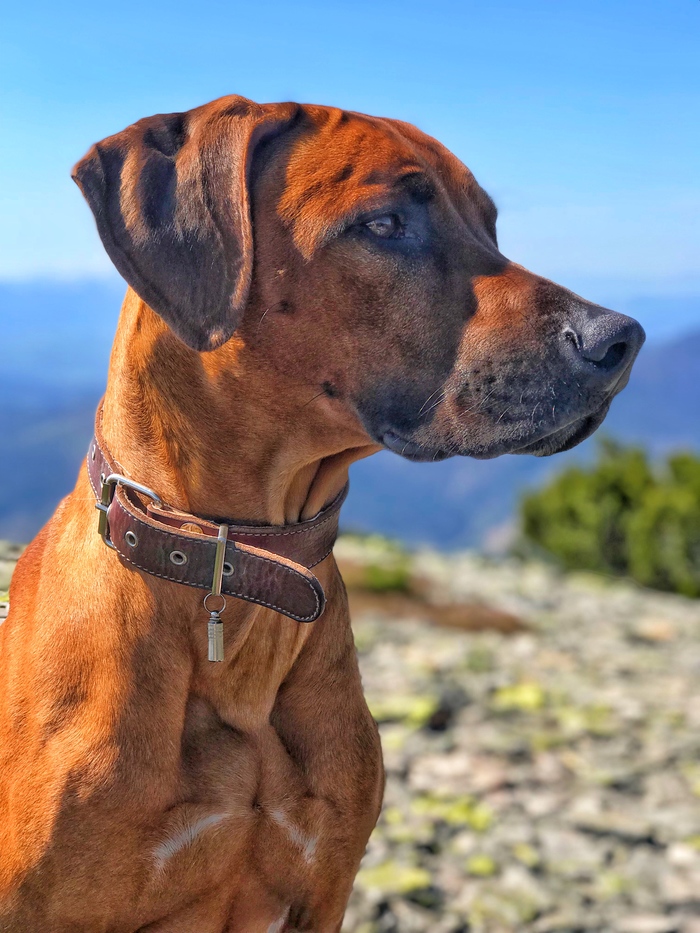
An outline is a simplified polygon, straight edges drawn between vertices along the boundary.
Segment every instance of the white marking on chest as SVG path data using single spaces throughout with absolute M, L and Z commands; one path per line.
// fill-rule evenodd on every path
M 163 867 L 168 860 L 184 848 L 194 843 L 201 834 L 207 829 L 218 824 L 230 815 L 226 813 L 218 813 L 202 817 L 189 824 L 185 825 L 155 847 L 153 854 L 159 868 Z
M 281 916 L 268 927 L 267 933 L 280 933 L 282 930 L 286 921 L 289 911 L 288 907 Z
M 276 809 L 269 812 L 271 817 L 287 834 L 291 842 L 300 849 L 305 860 L 308 864 L 312 861 L 317 847 L 318 838 L 313 836 L 308 835 L 292 822 L 282 810 Z

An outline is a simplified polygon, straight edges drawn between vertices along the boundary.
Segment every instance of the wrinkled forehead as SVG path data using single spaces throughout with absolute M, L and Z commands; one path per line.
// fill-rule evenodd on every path
M 467 167 L 442 145 L 410 124 L 330 108 L 308 106 L 303 109 L 308 121 L 285 154 L 285 184 L 278 203 L 279 214 L 292 231 L 296 245 L 307 258 L 320 246 L 362 215 L 377 210 L 389 210 L 398 198 L 408 196 L 419 201 L 441 201 L 451 205 L 465 221 L 492 228 L 495 224 L 495 207 Z

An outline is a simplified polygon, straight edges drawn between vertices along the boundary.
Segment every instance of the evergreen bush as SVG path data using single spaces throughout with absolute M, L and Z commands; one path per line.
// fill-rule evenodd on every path
M 674 454 L 664 464 L 654 467 L 643 449 L 605 440 L 601 442 L 597 461 L 590 467 L 572 466 L 565 469 L 543 488 L 525 495 L 521 504 L 521 524 L 526 544 L 553 556 L 565 568 L 629 576 L 643 585 L 695 597 L 700 596 L 700 458 L 692 453 Z

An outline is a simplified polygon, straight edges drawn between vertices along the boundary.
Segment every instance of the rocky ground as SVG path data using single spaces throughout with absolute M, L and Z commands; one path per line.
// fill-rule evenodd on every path
M 464 626 L 481 617 L 473 605 L 485 604 L 524 622 L 528 629 L 508 635 L 441 628 L 421 620 L 431 611 L 419 603 L 412 614 L 405 603 L 400 619 L 384 611 L 381 598 L 355 612 L 354 625 L 366 693 L 381 730 L 387 773 L 386 804 L 359 873 L 344 929 L 349 933 L 488 931 L 663 933 L 700 933 L 700 603 L 592 576 L 562 576 L 543 566 L 512 563 L 491 564 L 468 554 L 449 558 L 424 554 L 411 561 L 427 605 L 452 602 L 450 624 L 456 626 L 455 605 L 462 605 Z M 337 554 L 349 566 L 382 563 L 382 547 L 341 540 Z
M 350 584 L 357 644 L 367 696 L 381 730 L 387 773 L 386 803 L 359 873 L 344 928 L 345 933 L 574 933 L 578 931 L 629 933 L 700 933 L 700 602 L 644 591 L 631 585 L 586 575 L 564 576 L 538 564 L 490 563 L 472 555 L 404 557 L 379 542 L 344 539 L 336 547 Z M 0 546 L 0 573 L 7 575 L 16 551 Z

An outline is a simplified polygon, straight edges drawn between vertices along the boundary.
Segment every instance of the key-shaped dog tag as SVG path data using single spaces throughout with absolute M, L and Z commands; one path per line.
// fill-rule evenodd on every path
M 212 586 L 212 591 L 204 598 L 204 608 L 209 612 L 208 631 L 208 660 L 212 662 L 224 662 L 223 622 L 220 615 L 226 604 L 225 599 L 221 593 L 224 562 L 228 537 L 228 527 L 225 523 L 219 526 L 217 539 Z M 222 604 L 217 610 L 209 610 L 206 603 L 212 596 L 221 598 Z
M 208 660 L 214 662 L 219 662 L 224 661 L 223 623 L 218 611 L 211 611 L 208 623 Z

